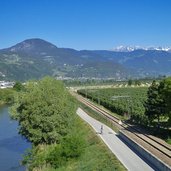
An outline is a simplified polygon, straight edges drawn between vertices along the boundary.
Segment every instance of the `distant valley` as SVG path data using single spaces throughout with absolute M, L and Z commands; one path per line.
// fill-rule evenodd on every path
M 29 39 L 15 45 L 9 48 L 3 49 L 0 50 L 0 80 L 18 80 L 22 81 L 30 79 L 35 79 L 40 78 L 46 75 L 49 75 L 62 78 L 104 78 L 102 79 L 112 78 L 117 80 L 129 78 L 148 77 L 152 76 L 165 75 L 171 75 L 171 55 L 170 50 L 156 49 L 137 49 L 129 51 L 107 50 L 84 50 L 78 51 L 73 49 L 67 48 L 60 48 L 44 40 L 35 38 L 37 39 Z

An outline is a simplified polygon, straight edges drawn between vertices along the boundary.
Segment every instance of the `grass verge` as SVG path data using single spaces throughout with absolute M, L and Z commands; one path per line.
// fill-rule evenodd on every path
M 77 128 L 79 134 L 84 137 L 85 144 L 83 152 L 79 158 L 72 160 L 72 159 L 67 161 L 64 165 L 60 167 L 55 169 L 50 166 L 43 167 L 39 170 L 44 171 L 125 171 L 126 169 L 114 155 L 107 147 L 104 143 L 96 134 L 88 124 L 78 117 L 79 127 L 80 128 Z

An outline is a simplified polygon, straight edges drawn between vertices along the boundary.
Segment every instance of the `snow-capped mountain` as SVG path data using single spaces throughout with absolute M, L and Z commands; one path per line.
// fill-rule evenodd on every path
M 33 39 L 28 39 L 13 46 L 5 49 L 0 49 L 0 79 L 13 80 L 22 80 L 35 79 L 40 78 L 46 75 L 52 75 L 57 77 L 74 78 L 98 78 L 107 79 L 105 78 L 123 79 L 131 77 L 146 77 L 162 75 L 171 76 L 171 48 L 156 47 L 144 48 L 137 46 L 120 46 L 112 50 L 82 50 L 78 51 L 73 49 L 67 48 L 60 48 L 53 44 L 41 39 L 35 38 Z
M 171 47 L 149 47 L 145 49 L 148 50 L 152 50 L 165 51 L 171 51 Z
M 110 51 L 121 52 L 130 52 L 135 50 L 142 49 L 140 46 L 125 46 L 121 45 L 116 47 L 115 47 L 109 50 L 112 50 Z
M 171 52 L 171 47 L 148 47 L 134 46 L 126 46 L 120 45 L 122 46 L 113 47 L 115 48 L 110 49 L 110 51 L 119 52 L 131 52 L 137 50 L 151 50 L 164 51 Z

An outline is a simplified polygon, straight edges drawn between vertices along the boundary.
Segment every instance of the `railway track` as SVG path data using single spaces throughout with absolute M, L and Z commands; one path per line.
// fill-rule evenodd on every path
M 149 135 L 143 133 L 138 129 L 133 128 L 133 126 L 127 123 L 123 123 L 121 124 L 119 123 L 120 119 L 112 115 L 108 112 L 105 110 L 98 107 L 88 100 L 77 94 L 73 95 L 76 96 L 78 100 L 95 111 L 102 115 L 114 123 L 119 129 L 128 131 L 139 139 L 150 146 L 150 148 L 152 148 L 156 150 L 162 154 L 162 159 L 166 157 L 167 164 L 171 165 L 171 146 L 167 144 L 162 142 L 157 138 L 153 136 Z

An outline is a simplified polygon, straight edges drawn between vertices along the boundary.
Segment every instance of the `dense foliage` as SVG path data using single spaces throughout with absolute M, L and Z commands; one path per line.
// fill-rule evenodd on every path
M 166 114 L 168 114 L 169 119 L 169 123 L 171 126 L 171 77 L 170 77 L 166 79 L 165 79 L 161 82 L 163 82 L 163 92 L 162 90 L 163 99 L 165 100 L 166 106 Z
M 38 168 L 41 170 L 48 165 L 52 168 L 56 168 L 55 169 L 66 165 L 68 161 L 78 159 L 84 151 L 84 149 L 86 145 L 84 137 L 81 134 L 82 132 L 75 129 L 79 128 L 75 126 L 80 126 L 77 119 L 76 118 L 74 127 L 72 127 L 72 131 L 70 131 L 67 135 L 62 137 L 59 143 L 54 143 L 49 145 L 45 144 L 40 144 L 36 146 L 32 146 L 34 147 L 29 151 L 27 152 L 23 161 L 24 164 L 28 164 L 30 170 L 37 168 Z
M 149 86 L 148 93 L 148 97 L 146 102 L 145 103 L 145 113 L 148 117 L 150 120 L 154 120 L 156 118 L 158 119 L 158 123 L 159 125 L 159 120 L 162 115 L 167 119 L 168 117 L 168 126 L 170 126 L 171 124 L 171 77 L 169 77 L 163 80 L 158 84 L 154 81 L 150 87 Z
M 9 104 L 13 103 L 14 99 L 14 95 L 15 91 L 13 89 L 9 88 L 5 89 L 0 89 L 0 104 Z
M 77 122 L 75 126 L 75 130 L 62 140 L 60 144 L 42 145 L 36 147 L 29 151 L 26 156 L 24 161 L 29 165 L 29 170 L 53 171 L 83 171 L 81 170 L 87 171 L 104 170 L 109 171 L 107 170 L 116 171 L 124 171 L 126 170 L 123 166 L 113 154 L 107 148 L 103 143 L 94 133 L 87 124 L 78 118 L 77 117 Z
M 128 88 L 115 88 L 101 89 L 97 89 L 85 90 L 87 89 L 82 90 L 78 90 L 78 93 L 86 97 L 91 99 L 96 102 L 102 105 L 112 111 L 118 114 L 123 115 L 124 115 L 131 118 L 133 122 L 134 121 L 135 121 L 141 124 L 146 124 L 147 120 L 147 117 L 144 115 L 145 109 L 143 105 L 147 97 L 147 88 L 143 88 L 137 87 L 139 88 L 126 87 Z
M 13 88 L 14 90 L 19 92 L 20 91 L 24 91 L 25 87 L 24 86 L 21 82 L 18 81 L 14 84 Z
M 158 125 L 159 127 L 160 116 L 164 115 L 165 111 L 166 104 L 164 99 L 162 95 L 162 91 L 164 87 L 164 86 L 163 82 L 157 83 L 155 82 L 157 81 L 153 81 L 152 85 L 149 88 L 147 94 L 147 99 L 144 104 L 145 110 L 145 115 L 147 115 L 150 122 L 150 123 L 155 119 L 159 120 L 158 121 Z
M 58 143 L 62 137 L 66 135 L 69 131 L 74 123 L 74 119 L 76 108 L 76 106 L 72 98 L 68 93 L 61 82 L 48 77 L 36 82 L 29 82 L 25 87 L 25 91 L 19 92 L 15 99 L 15 103 L 11 109 L 13 118 L 17 119 L 19 122 L 19 132 L 24 136 L 31 142 L 35 144 L 41 144 L 45 143 L 47 144 Z
M 26 137 L 29 141 L 33 143 L 32 150 L 28 152 L 25 156 L 24 163 L 29 165 L 28 169 L 32 170 L 35 168 L 45 167 L 48 165 L 53 168 L 57 168 L 61 166 L 66 164 L 68 160 L 75 159 L 79 157 L 83 151 L 84 142 L 82 136 L 79 137 L 80 134 L 76 134 L 77 125 L 76 114 L 76 104 L 74 100 L 63 85 L 63 83 L 52 78 L 47 77 L 39 81 L 27 83 L 23 90 L 18 92 L 18 93 L 15 97 L 15 103 L 11 108 L 12 118 L 19 120 L 19 133 Z M 15 87 L 16 90 L 20 90 L 22 88 L 21 84 L 17 83 Z

